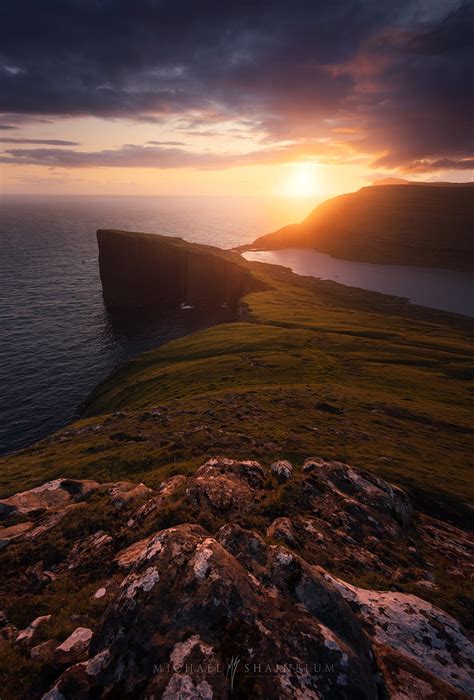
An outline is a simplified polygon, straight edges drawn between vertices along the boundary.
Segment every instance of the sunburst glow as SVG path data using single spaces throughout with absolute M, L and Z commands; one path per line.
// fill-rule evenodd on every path
M 320 183 L 318 177 L 318 166 L 314 163 L 295 163 L 290 165 L 288 175 L 282 187 L 282 195 L 289 197 L 312 197 L 318 195 L 320 190 Z

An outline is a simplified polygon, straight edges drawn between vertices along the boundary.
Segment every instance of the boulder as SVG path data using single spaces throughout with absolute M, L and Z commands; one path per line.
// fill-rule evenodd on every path
M 219 457 L 210 460 L 200 467 L 194 475 L 189 479 L 186 493 L 191 502 L 195 505 L 203 507 L 208 507 L 216 511 L 244 510 L 250 508 L 258 491 L 263 485 L 266 476 L 265 471 L 259 463 L 254 461 L 240 461 Z
M 30 521 L 26 521 L 15 524 L 8 527 L 0 527 L 0 550 L 3 549 L 30 530 L 34 527 L 34 523 Z
M 157 533 L 150 539 L 122 584 L 120 593 L 109 607 L 91 641 L 89 662 L 81 667 L 76 666 L 64 673 L 55 686 L 55 691 L 65 696 L 74 675 L 76 687 L 87 684 L 87 693 L 77 697 L 90 697 L 107 687 L 109 694 L 117 696 L 129 694 L 136 698 L 155 697 L 200 697 L 225 697 L 229 687 L 225 670 L 233 652 L 250 664 L 264 663 L 270 668 L 260 676 L 242 666 L 240 674 L 236 672 L 235 684 L 242 683 L 246 694 L 255 697 L 304 698 L 376 698 L 376 689 L 369 652 L 335 632 L 333 622 L 343 624 L 343 617 L 349 617 L 357 628 L 359 623 L 335 588 L 321 577 L 321 582 L 342 607 L 335 606 L 330 628 L 285 591 L 285 587 L 270 589 L 264 586 L 227 550 L 199 526 L 183 525 Z M 210 665 L 225 671 L 207 673 Z M 360 626 L 358 641 L 364 638 Z
M 275 475 L 280 481 L 285 481 L 291 478 L 293 468 L 292 464 L 286 460 L 276 460 L 271 466 L 271 473 Z
M 156 491 L 156 495 L 146 500 L 137 510 L 128 521 L 129 527 L 137 526 L 141 526 L 153 518 L 157 511 L 171 501 L 182 486 L 186 483 L 187 479 L 184 475 L 176 475 L 162 482 Z
M 44 616 L 40 616 L 36 618 L 32 621 L 28 627 L 20 631 L 16 637 L 16 643 L 23 647 L 30 647 L 34 645 L 36 640 L 38 636 L 39 630 L 41 626 L 50 621 L 52 615 L 46 615 Z
M 114 562 L 120 570 L 125 571 L 131 569 L 146 549 L 148 545 L 153 539 L 155 535 L 153 534 L 148 537 L 133 543 L 127 547 L 119 551 L 115 557 Z
M 25 587 L 28 592 L 35 593 L 39 593 L 48 586 L 51 582 L 55 580 L 56 576 L 52 571 L 45 570 L 43 561 L 40 560 L 31 566 L 25 569 L 23 578 L 25 582 Z
M 330 577 L 326 574 L 349 603 L 374 641 L 403 655 L 415 663 L 426 669 L 439 680 L 472 696 L 474 692 L 474 678 L 472 672 L 472 660 L 474 656 L 474 646 L 457 621 L 445 612 L 428 602 L 416 596 L 397 592 L 366 590 Z
M 51 639 L 43 642 L 31 648 L 30 654 L 30 658 L 34 661 L 40 663 L 45 666 L 54 666 L 54 653 L 57 646 L 57 640 Z
M 303 495 L 299 509 L 300 515 L 293 517 L 293 525 L 298 534 L 300 544 L 313 558 L 328 567 L 332 561 L 340 568 L 344 568 L 348 574 L 360 575 L 369 569 L 387 577 L 392 577 L 396 569 L 401 565 L 406 568 L 406 560 L 403 555 L 410 545 L 410 530 L 413 516 L 411 503 L 405 492 L 370 473 L 340 462 L 330 462 L 317 458 L 311 458 L 304 462 L 301 481 Z
M 431 673 L 430 669 L 422 666 L 409 657 L 387 646 L 374 644 L 373 648 L 376 661 L 382 675 L 386 692 L 391 700 L 407 700 L 411 698 L 419 698 L 425 700 L 468 700 L 468 696 L 463 692 L 446 683 Z
M 437 520 L 425 515 L 420 515 L 418 519 L 418 529 L 425 546 L 431 550 L 438 553 L 442 551 L 445 558 L 449 575 L 474 580 L 474 550 L 472 542 L 472 532 L 464 531 L 448 523 Z
M 287 517 L 280 517 L 273 521 L 267 529 L 266 536 L 271 539 L 280 541 L 294 548 L 298 548 L 297 536 L 293 528 L 291 519 Z
M 68 666 L 83 661 L 87 658 L 89 645 L 93 633 L 91 629 L 83 627 L 78 627 L 68 638 L 55 648 L 53 656 L 55 663 Z
M 325 493 L 329 490 L 336 497 L 348 500 L 381 512 L 388 513 L 404 527 L 408 527 L 411 523 L 413 512 L 410 500 L 405 492 L 397 486 L 392 485 L 368 471 L 364 471 L 340 462 L 330 462 L 317 458 L 312 458 L 305 461 L 303 468 L 303 474 L 308 475 L 307 484 L 312 484 L 315 489 Z
M 108 492 L 111 497 L 112 503 L 115 507 L 120 508 L 129 506 L 137 503 L 138 501 L 148 499 L 153 493 L 152 489 L 146 487 L 143 483 L 137 484 L 126 482 L 119 482 L 112 485 Z
M 246 483 L 250 488 L 254 489 L 259 488 L 263 485 L 266 475 L 265 469 L 256 461 L 249 460 L 245 461 L 240 461 L 222 457 L 217 457 L 209 460 L 197 470 L 193 478 L 206 479 L 219 478 L 217 477 L 224 475 L 229 478 L 234 478 Z
M 226 525 L 218 531 L 216 538 L 247 570 L 267 588 L 276 589 L 283 595 L 290 598 L 296 603 L 301 603 L 319 620 L 353 645 L 368 653 L 367 641 L 360 626 L 354 618 L 346 601 L 343 600 L 323 569 L 310 565 L 301 557 L 286 547 L 279 545 L 268 545 L 255 532 L 244 529 L 237 525 Z
M 56 479 L 29 490 L 18 493 L 6 499 L 0 500 L 0 512 L 9 517 L 14 513 L 23 516 L 63 508 L 72 502 L 77 502 L 85 499 L 99 487 L 98 482 L 87 480 L 82 481 L 66 479 Z
M 73 570 L 82 567 L 88 567 L 93 560 L 99 557 L 102 565 L 113 558 L 113 538 L 109 535 L 101 530 L 76 542 L 71 549 L 63 565 L 67 570 Z

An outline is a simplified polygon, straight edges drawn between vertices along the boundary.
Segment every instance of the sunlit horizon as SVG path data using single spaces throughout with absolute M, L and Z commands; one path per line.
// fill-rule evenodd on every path
M 233 5 L 209 8 L 210 15 L 193 7 L 177 21 L 171 9 L 158 4 L 140 12 L 99 4 L 86 10 L 81 4 L 56 7 L 52 16 L 62 30 L 61 41 L 50 41 L 50 15 L 38 5 L 30 7 L 25 40 L 13 41 L 12 36 L 21 36 L 22 16 L 18 16 L 19 32 L 6 31 L 0 63 L 0 194 L 75 194 L 90 195 L 311 197 L 321 200 L 358 189 L 380 178 L 400 177 L 415 181 L 468 181 L 474 179 L 470 109 L 470 60 L 460 38 L 470 23 L 469 7 L 454 0 L 427 3 L 422 1 L 378 9 L 371 3 L 361 4 L 356 24 L 349 34 L 340 31 L 340 16 L 332 4 L 262 9 L 258 3 L 245 9 L 246 23 L 241 25 L 242 9 Z M 446 53 L 447 37 L 460 42 L 458 52 Z M 165 33 L 167 16 L 172 25 Z

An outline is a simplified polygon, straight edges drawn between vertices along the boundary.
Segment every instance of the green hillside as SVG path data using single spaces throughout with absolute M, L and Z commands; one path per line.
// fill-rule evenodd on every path
M 438 502 L 454 516 L 467 512 L 464 504 L 472 496 L 470 411 L 472 404 L 469 382 L 473 375 L 471 345 L 473 325 L 468 319 L 412 306 L 386 296 L 297 276 L 284 269 L 266 265 L 241 262 L 250 272 L 270 289 L 246 295 L 240 320 L 190 335 L 130 361 L 98 389 L 89 405 L 87 417 L 33 447 L 1 460 L 2 495 L 8 494 L 60 475 L 101 480 L 127 478 L 158 484 L 165 475 L 193 469 L 205 455 L 214 454 L 269 460 L 282 456 L 298 458 L 311 454 L 342 460 L 368 469 L 408 487 L 421 504 L 429 510 Z

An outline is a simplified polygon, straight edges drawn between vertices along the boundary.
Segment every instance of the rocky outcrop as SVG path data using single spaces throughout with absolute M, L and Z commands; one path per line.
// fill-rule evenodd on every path
M 187 243 L 179 238 L 112 230 L 99 230 L 97 234 L 99 250 L 99 265 L 105 303 L 111 308 L 164 307 L 184 305 L 207 307 L 226 305 L 235 310 L 241 297 L 250 291 L 263 287 L 239 261 L 238 257 L 210 247 Z
M 423 597 L 429 589 L 420 585 L 419 596 L 398 590 L 399 570 L 415 585 L 421 578 L 436 585 L 431 572 L 430 551 L 437 549 L 444 526 L 452 529 L 452 565 L 469 572 L 468 544 L 458 530 L 414 514 L 407 493 L 370 473 L 342 463 L 312 458 L 297 466 L 282 460 L 268 467 L 256 461 L 216 457 L 205 462 L 193 474 L 172 476 L 154 490 L 141 484 L 58 480 L 2 501 L 10 518 L 36 518 L 35 527 L 82 502 L 85 516 L 102 503 L 111 514 L 108 526 L 76 539 L 47 572 L 41 562 L 21 571 L 22 551 L 32 540 L 18 538 L 7 550 L 20 565 L 13 595 L 30 594 L 32 578 L 41 579 L 41 591 L 51 591 L 78 579 L 87 582 L 91 604 L 102 610 L 96 621 L 73 614 L 69 634 L 60 640 L 44 638 L 59 613 L 53 609 L 18 632 L 8 619 L 8 607 L 0 618 L 3 640 L 42 668 L 31 697 L 89 699 L 101 697 L 166 698 L 204 698 L 245 697 L 337 699 L 406 699 L 416 692 L 427 698 L 465 698 L 474 692 L 471 662 L 474 649 L 460 623 Z M 372 590 L 346 581 L 368 570 L 389 575 L 393 590 Z M 63 519 L 34 537 L 36 544 L 60 529 L 64 538 Z M 172 513 L 187 519 L 174 525 L 157 526 Z
M 143 484 L 135 484 L 130 482 L 100 483 L 90 480 L 56 479 L 35 488 L 14 495 L 8 498 L 0 500 L 0 529 L 0 550 L 13 542 L 36 539 L 59 524 L 63 518 L 81 503 L 87 502 L 94 494 L 105 494 L 113 506 L 117 508 L 138 503 L 151 495 L 152 491 Z
M 460 624 L 444 612 L 416 596 L 393 592 L 369 591 L 328 577 L 350 604 L 375 642 L 402 654 L 426 669 L 437 678 L 455 687 L 460 687 L 469 695 L 474 695 L 474 679 L 471 669 L 473 646 L 466 637 Z
M 191 502 L 197 506 L 206 507 L 218 512 L 249 509 L 260 495 L 259 491 L 265 479 L 265 473 L 259 462 L 249 461 L 239 462 L 231 459 L 221 458 L 219 459 L 212 459 L 198 469 L 196 473 L 190 480 L 186 493 Z
M 82 682 L 89 695 L 104 687 L 115 693 L 174 698 L 191 691 L 190 697 L 199 697 L 199 688 L 205 688 L 205 697 L 225 697 L 229 683 L 224 673 L 210 675 L 205 669 L 226 667 L 230 647 L 249 656 L 249 662 L 274 666 L 280 661 L 282 673 L 269 672 L 253 683 L 264 696 L 285 698 L 308 697 L 375 698 L 377 694 L 368 645 L 358 624 L 338 592 L 329 584 L 323 584 L 331 614 L 332 629 L 319 621 L 316 615 L 296 604 L 287 593 L 283 581 L 279 591 L 264 586 L 221 544 L 202 529 L 192 525 L 183 525 L 156 534 L 139 555 L 131 571 L 122 582 L 120 594 L 109 608 L 91 642 L 89 662 L 81 668 Z M 291 561 L 291 553 L 275 552 L 273 566 L 284 569 Z M 66 673 L 55 687 L 67 697 L 70 674 Z M 300 675 L 283 666 L 292 659 L 305 666 Z M 348 631 L 345 637 L 334 631 L 338 626 Z M 317 674 L 319 666 L 328 670 Z M 353 628 L 352 640 L 349 629 L 352 622 Z
M 67 505 L 84 500 L 98 488 L 99 484 L 94 481 L 82 481 L 63 479 L 56 479 L 35 488 L 14 495 L 9 498 L 0 500 L 0 519 L 5 519 L 14 515 L 31 515 L 64 508 Z
M 89 644 L 93 634 L 91 629 L 79 627 L 63 642 L 56 647 L 56 652 L 59 657 L 71 664 L 81 660 L 81 657 L 86 656 Z

